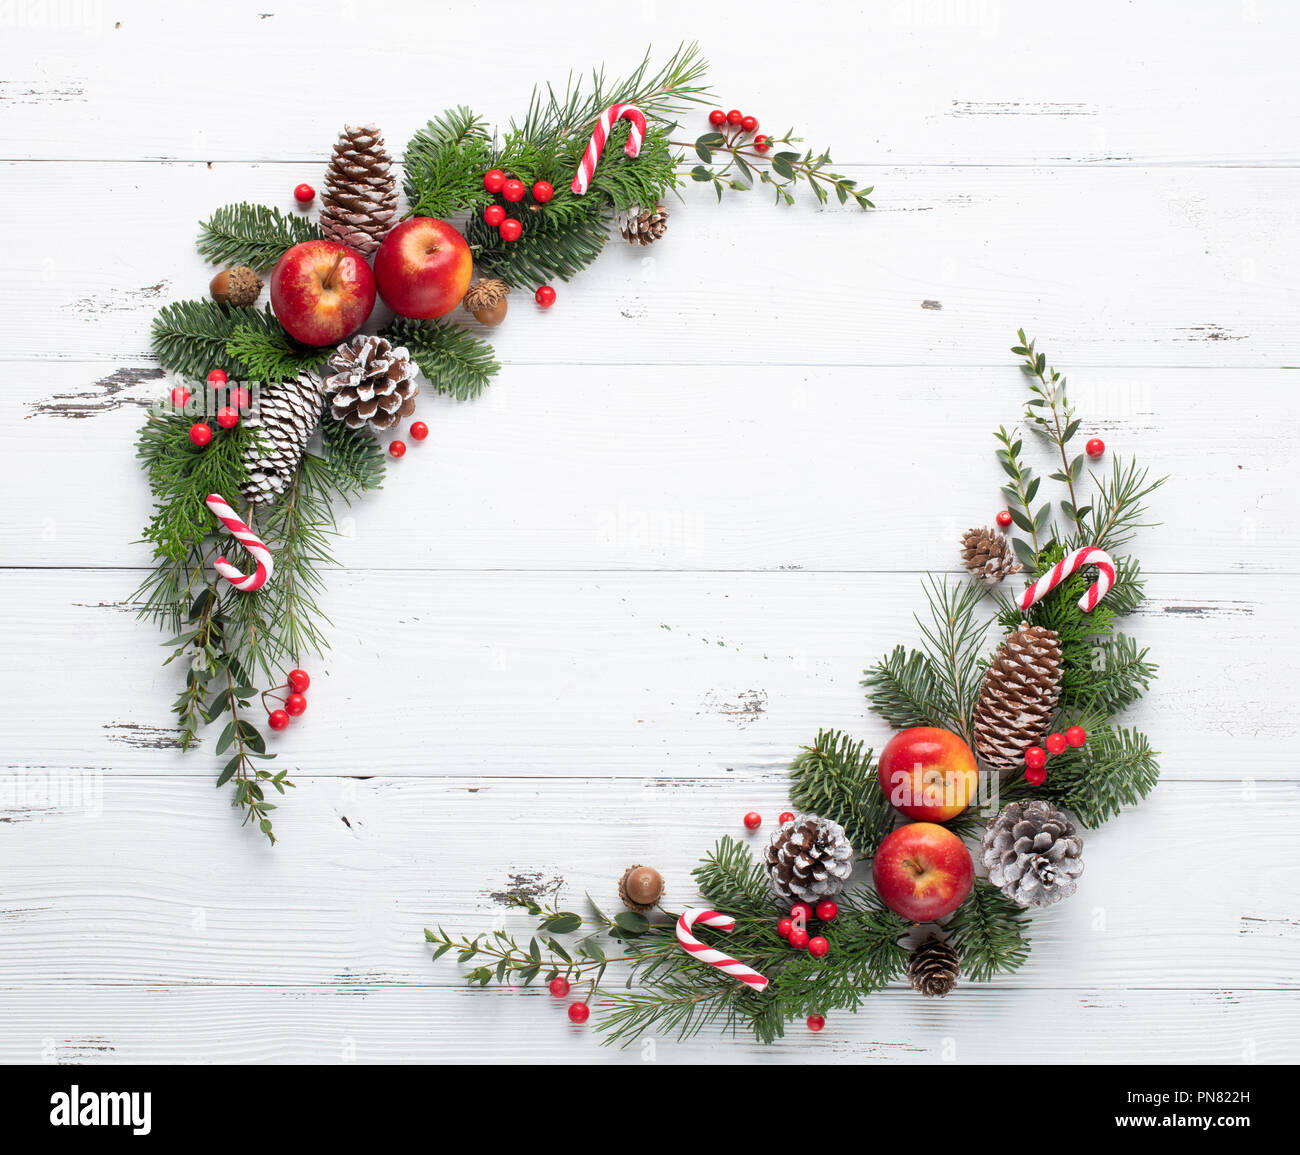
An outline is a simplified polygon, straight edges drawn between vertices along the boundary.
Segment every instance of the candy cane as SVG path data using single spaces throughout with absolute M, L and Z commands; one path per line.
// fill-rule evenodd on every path
M 756 971 L 702 942 L 691 933 L 692 927 L 697 923 L 728 932 L 735 928 L 735 920 L 731 917 L 708 909 L 687 909 L 680 916 L 676 926 L 676 936 L 679 943 L 686 951 L 760 992 L 768 986 L 768 980 Z
M 1020 601 L 1021 611 L 1026 610 L 1058 586 L 1067 578 L 1085 566 L 1094 564 L 1099 571 L 1097 581 L 1092 584 L 1077 604 L 1083 612 L 1091 612 L 1112 587 L 1116 578 L 1115 562 L 1107 553 L 1097 547 L 1084 547 L 1069 554 L 1054 566 L 1050 571 L 1027 588 Z
M 620 117 L 629 120 L 631 125 L 625 151 L 628 156 L 634 158 L 638 156 L 647 127 L 646 117 L 634 104 L 618 103 L 609 107 L 601 114 L 571 185 L 572 192 L 577 195 L 584 195 L 588 189 L 593 174 L 614 124 Z
M 209 494 L 205 500 L 206 505 L 225 527 L 247 550 L 258 564 L 254 574 L 245 575 L 228 561 L 226 557 L 220 555 L 214 563 L 215 570 L 239 590 L 249 592 L 259 589 L 269 580 L 273 572 L 273 561 L 271 553 L 246 524 L 240 520 L 228 503 L 219 494 Z

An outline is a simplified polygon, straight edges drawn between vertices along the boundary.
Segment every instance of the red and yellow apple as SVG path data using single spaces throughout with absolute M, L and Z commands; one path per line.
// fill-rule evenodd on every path
M 473 265 L 472 254 L 462 234 L 446 222 L 431 217 L 416 217 L 404 221 L 387 235 L 374 257 L 374 271 L 380 296 L 400 316 L 421 319 L 434 318 L 448 313 L 460 303 L 470 283 Z
M 971 854 L 961 839 L 943 826 L 926 822 L 917 822 L 898 828 L 885 838 L 878 849 L 873 862 L 873 879 L 880 898 L 893 911 L 912 921 L 925 922 L 941 918 L 957 909 L 969 894 L 974 882 L 974 869 Z
M 375 278 L 364 257 L 355 249 L 334 241 L 312 240 L 292 246 L 279 259 L 270 277 L 270 299 L 275 316 L 295 340 L 311 346 L 335 345 L 358 330 L 370 315 L 376 300 Z
M 879 783 L 886 798 L 906 816 L 923 821 L 945 822 L 961 814 L 978 794 L 978 770 L 975 754 L 962 739 L 949 731 L 933 727 L 915 727 L 897 733 L 884 747 L 878 762 Z

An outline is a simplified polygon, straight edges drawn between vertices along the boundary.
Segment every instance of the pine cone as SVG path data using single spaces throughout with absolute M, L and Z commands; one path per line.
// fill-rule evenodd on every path
M 974 718 L 975 748 L 989 767 L 998 771 L 1012 770 L 1022 765 L 1024 749 L 1039 743 L 1047 732 L 1056 710 L 1060 693 L 1061 671 L 1061 647 L 1058 635 L 1049 629 L 1024 623 L 1009 635 L 994 656 L 982 682 Z
M 960 957 L 952 945 L 932 937 L 913 950 L 906 967 L 906 974 L 914 990 L 928 997 L 945 997 L 955 986 L 960 974 Z
M 1046 907 L 1072 895 L 1076 890 L 1078 877 L 1083 871 L 1082 840 L 1072 820 L 1049 802 L 1039 800 L 1026 803 L 1011 802 L 989 822 L 983 837 L 983 858 L 991 882 L 1001 888 L 1003 894 L 1025 907 Z
M 414 378 L 417 368 L 404 347 L 394 348 L 388 340 L 377 336 L 359 335 L 340 345 L 328 362 L 334 373 L 324 379 L 323 389 L 330 402 L 330 415 L 353 429 L 359 429 L 368 423 L 376 430 L 387 430 L 414 413 L 419 387 Z
M 853 868 L 855 854 L 840 824 L 812 815 L 799 815 L 785 823 L 774 833 L 764 856 L 773 887 L 782 898 L 791 901 L 800 900 L 812 903 L 838 895 L 844 888 Z
M 661 204 L 650 210 L 641 210 L 638 206 L 618 213 L 618 225 L 621 236 L 630 244 L 649 245 L 662 237 L 666 231 L 669 215 L 665 207 Z
M 378 128 L 372 125 L 358 127 L 346 126 L 334 148 L 332 159 L 327 170 L 319 226 L 326 237 L 348 245 L 367 255 L 373 253 L 394 225 L 397 212 L 397 194 L 391 159 Z
M 985 528 L 973 528 L 964 532 L 962 540 L 962 560 L 966 569 L 983 577 L 987 583 L 994 584 L 1020 571 L 1022 567 L 1016 559 L 1010 540 L 994 530 Z
M 244 459 L 249 476 L 240 488 L 249 503 L 271 502 L 289 486 L 297 469 L 307 442 L 320 420 L 324 404 L 324 396 L 319 378 L 311 374 L 303 374 L 299 379 L 262 386 L 257 411 L 246 424 L 263 430 L 261 451 L 251 442 Z

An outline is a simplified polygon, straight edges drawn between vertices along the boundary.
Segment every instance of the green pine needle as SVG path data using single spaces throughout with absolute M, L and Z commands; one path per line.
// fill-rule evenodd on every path
M 791 767 L 791 800 L 799 809 L 839 823 L 859 856 L 870 858 L 894 826 L 895 813 L 881 790 L 872 760 L 872 750 L 838 731 L 822 730 L 813 745 L 803 748 Z
M 274 317 L 270 312 L 257 314 L 257 321 L 244 321 L 235 326 L 226 344 L 226 353 L 230 364 L 238 367 L 240 380 L 275 382 L 295 379 L 305 372 L 318 372 L 333 350 L 333 346 L 313 348 L 301 345 L 292 339 Z
M 213 264 L 224 266 L 247 265 L 260 271 L 271 268 L 288 248 L 304 241 L 321 238 L 320 230 L 306 216 L 284 215 L 276 208 L 250 203 L 239 203 L 219 208 L 208 221 L 200 223 L 200 234 L 197 245 L 200 255 Z
M 960 955 L 963 977 L 976 982 L 985 982 L 997 974 L 1014 972 L 1028 959 L 1029 942 L 1026 936 L 1027 918 L 1025 910 L 985 879 L 977 878 L 969 896 L 944 927 L 949 942 Z
M 476 398 L 500 369 L 488 343 L 468 332 L 442 319 L 424 321 L 396 318 L 382 333 L 395 345 L 404 346 L 435 390 L 461 400 Z

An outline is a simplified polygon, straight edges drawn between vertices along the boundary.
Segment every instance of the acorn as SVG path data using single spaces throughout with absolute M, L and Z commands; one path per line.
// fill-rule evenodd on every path
M 262 281 L 259 275 L 250 267 L 242 265 L 220 272 L 212 278 L 209 288 L 212 299 L 217 302 L 241 307 L 253 305 L 261 293 Z
M 654 868 L 642 865 L 629 866 L 621 877 L 618 888 L 620 899 L 630 909 L 644 914 L 651 910 L 658 902 L 664 892 L 664 882 L 662 876 Z
M 479 280 L 466 291 L 462 303 L 464 309 L 476 317 L 479 322 L 485 326 L 494 327 L 500 324 L 507 312 L 507 303 L 506 298 L 510 290 L 508 285 L 503 281 L 489 278 Z

